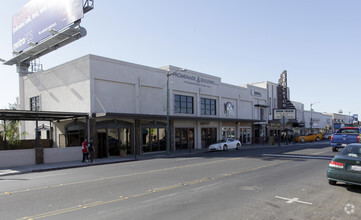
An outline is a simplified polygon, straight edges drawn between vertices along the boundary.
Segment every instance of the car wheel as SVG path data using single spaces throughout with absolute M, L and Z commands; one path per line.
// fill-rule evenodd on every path
M 332 147 L 332 151 L 335 152 L 339 151 L 338 150 L 338 148 L 334 147 Z
M 228 149 L 227 145 L 224 145 L 223 148 L 224 151 L 227 151 Z
M 302 137 L 301 142 L 304 143 L 305 141 L 304 137 L 303 139 Z
M 240 150 L 240 146 L 241 148 L 240 144 L 237 144 L 236 147 L 237 150 Z
M 332 185 L 336 185 L 337 181 L 332 180 L 328 180 L 329 184 Z
M 321 139 L 318 137 L 316 137 L 316 141 L 319 141 Z

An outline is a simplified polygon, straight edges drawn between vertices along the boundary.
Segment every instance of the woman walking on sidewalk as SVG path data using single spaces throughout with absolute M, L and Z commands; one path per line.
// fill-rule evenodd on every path
M 82 149 L 83 157 L 82 162 L 87 162 L 88 158 L 88 153 L 87 142 L 85 138 L 84 141 L 82 143 Z

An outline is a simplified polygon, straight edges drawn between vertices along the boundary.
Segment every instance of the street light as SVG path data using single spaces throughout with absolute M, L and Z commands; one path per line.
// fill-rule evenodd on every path
M 312 115 L 312 111 L 313 111 L 312 107 L 314 104 L 321 103 L 319 102 L 315 102 L 313 103 L 311 103 L 310 106 L 310 111 L 311 109 L 310 114 L 310 132 L 313 133 L 312 126 L 313 126 Z
M 169 116 L 170 112 L 169 97 L 169 76 L 170 76 L 179 71 L 183 72 L 187 70 L 185 69 L 179 69 L 172 72 L 168 71 L 167 78 L 167 114 L 166 131 L 166 154 L 169 155 L 170 155 L 170 130 L 169 126 L 170 122 Z

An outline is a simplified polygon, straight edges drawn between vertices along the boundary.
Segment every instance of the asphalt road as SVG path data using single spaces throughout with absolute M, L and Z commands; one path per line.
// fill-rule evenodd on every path
M 289 146 L 259 149 L 233 150 L 200 154 L 186 157 L 156 159 L 44 172 L 7 176 L 0 178 L 0 219 L 140 219 L 173 219 L 205 219 L 209 220 L 234 219 L 361 219 L 361 187 L 341 184 L 334 186 L 329 185 L 326 176 L 326 171 L 330 160 L 334 155 L 327 141 Z

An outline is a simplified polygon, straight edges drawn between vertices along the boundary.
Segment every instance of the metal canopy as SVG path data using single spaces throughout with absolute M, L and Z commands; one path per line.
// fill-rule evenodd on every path
M 10 120 L 31 121 L 53 121 L 70 119 L 74 119 L 78 118 L 87 117 L 89 116 L 88 113 L 65 112 L 40 111 L 36 111 L 16 110 L 0 110 L 0 120 Z
M 259 122 L 265 122 L 265 120 L 250 119 L 232 118 L 209 117 L 196 117 L 188 116 L 190 117 L 180 116 L 170 116 L 171 119 L 176 120 L 188 120 L 209 121 L 218 121 L 239 122 L 250 122 L 254 123 Z M 166 115 L 161 115 L 141 114 L 137 114 L 117 113 L 97 113 L 93 114 L 93 117 L 99 118 L 104 117 L 111 117 L 109 118 L 116 117 L 128 118 L 139 119 L 152 119 L 150 120 L 161 119 L 159 120 L 165 119 Z

